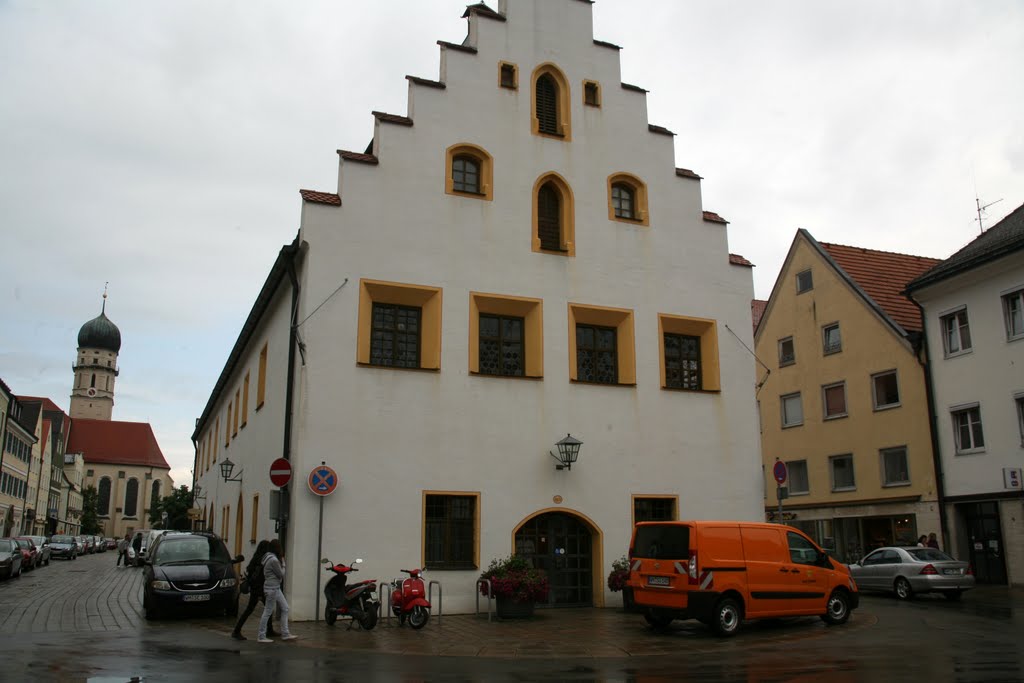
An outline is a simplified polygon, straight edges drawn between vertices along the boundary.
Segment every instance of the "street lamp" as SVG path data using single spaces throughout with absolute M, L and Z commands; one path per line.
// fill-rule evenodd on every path
M 225 482 L 242 482 L 242 470 L 239 471 L 236 477 L 232 477 L 232 473 L 234 468 L 234 463 L 230 461 L 231 460 L 226 458 L 220 465 L 221 476 Z
M 571 436 L 568 432 L 565 438 L 556 443 L 558 454 L 557 456 L 549 451 L 549 455 L 557 461 L 556 470 L 571 469 L 572 464 L 576 462 L 580 448 L 583 442 Z
M 199 484 L 196 484 L 193 489 L 193 503 L 200 501 L 205 502 L 206 500 L 206 495 L 202 488 Z

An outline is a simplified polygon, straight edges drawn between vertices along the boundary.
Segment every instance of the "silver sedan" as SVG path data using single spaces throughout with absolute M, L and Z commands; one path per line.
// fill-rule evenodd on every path
M 850 573 L 861 590 L 894 592 L 899 599 L 910 600 L 916 593 L 941 592 L 947 599 L 958 600 L 963 592 L 975 587 L 975 578 L 969 564 L 955 559 L 936 549 L 917 547 L 884 547 L 873 551 L 858 562 L 850 565 Z

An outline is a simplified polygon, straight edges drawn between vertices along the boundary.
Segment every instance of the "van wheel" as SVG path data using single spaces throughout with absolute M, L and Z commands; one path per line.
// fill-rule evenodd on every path
M 900 577 L 896 579 L 894 587 L 895 593 L 898 599 L 903 600 L 909 600 L 913 598 L 913 590 L 909 582 L 906 578 Z
M 720 636 L 727 637 L 735 635 L 738 631 L 742 620 L 742 610 L 739 603 L 735 599 L 726 597 L 721 599 L 717 604 L 714 611 L 711 625 L 716 634 Z
M 666 629 L 671 623 L 673 621 L 672 617 L 653 610 L 649 610 L 643 615 L 646 622 L 654 628 L 660 630 Z
M 826 607 L 826 613 L 821 617 L 824 622 L 829 625 L 839 625 L 845 623 L 850 616 L 849 597 L 845 591 L 841 590 L 836 590 L 831 594 Z

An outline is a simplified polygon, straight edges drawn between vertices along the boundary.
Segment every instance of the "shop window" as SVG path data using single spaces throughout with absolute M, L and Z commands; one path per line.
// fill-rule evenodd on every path
M 490 154 L 481 147 L 466 143 L 460 143 L 446 149 L 446 173 L 445 190 L 447 194 L 485 200 L 493 200 L 493 160 Z

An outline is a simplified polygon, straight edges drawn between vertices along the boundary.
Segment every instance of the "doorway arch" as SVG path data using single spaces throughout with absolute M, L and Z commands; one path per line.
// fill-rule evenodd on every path
M 529 559 L 535 567 L 547 573 L 551 587 L 547 606 L 554 607 L 604 606 L 603 575 L 603 535 L 599 527 L 590 519 L 577 511 L 564 508 L 548 508 L 534 513 L 520 522 L 513 531 L 513 546 L 515 554 Z

